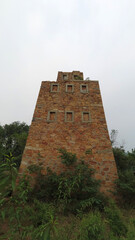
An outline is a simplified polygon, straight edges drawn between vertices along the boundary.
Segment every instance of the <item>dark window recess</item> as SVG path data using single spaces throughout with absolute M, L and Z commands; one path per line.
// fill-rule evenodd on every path
M 57 84 L 52 84 L 51 87 L 51 92 L 58 92 L 59 90 L 59 85 Z
M 57 115 L 56 111 L 49 111 L 48 114 L 47 121 L 53 122 L 57 120 L 57 116 L 56 113 Z
M 50 112 L 50 119 L 51 121 L 55 121 L 55 117 L 56 113 L 54 112 Z
M 85 121 L 89 121 L 89 113 L 83 113 L 83 120 Z
M 72 113 L 70 112 L 71 113 L 67 113 L 67 121 L 72 121 Z
M 79 75 L 74 75 L 74 80 L 83 80 L 82 77 L 78 76 Z
M 90 113 L 88 112 L 83 112 L 82 115 L 82 121 L 85 122 L 90 122 Z
M 82 86 L 82 91 L 86 92 L 87 89 L 85 85 Z
M 87 93 L 88 91 L 88 85 L 85 85 L 81 84 L 80 87 L 80 91 L 83 93 Z
M 63 80 L 68 80 L 68 75 L 64 74 L 66 75 L 63 75 Z
M 67 84 L 66 87 L 66 92 L 73 92 L 74 90 L 74 86 L 70 84 Z
M 74 113 L 71 111 L 72 112 L 68 111 L 70 112 L 65 112 L 65 121 L 68 122 L 73 122 L 74 120 Z
M 74 75 L 74 79 L 77 80 L 78 80 L 79 76 L 78 75 Z
M 70 85 L 69 84 L 67 88 L 68 92 L 72 92 L 73 86 Z

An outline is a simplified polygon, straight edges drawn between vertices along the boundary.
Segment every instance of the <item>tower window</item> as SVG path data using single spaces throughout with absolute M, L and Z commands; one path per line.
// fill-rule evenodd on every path
M 66 74 L 63 75 L 63 80 L 68 80 L 68 75 Z
M 87 93 L 88 91 L 88 85 L 86 84 L 81 84 L 80 87 L 80 92 L 83 93 Z
M 72 84 L 66 84 L 66 92 L 74 92 L 74 85 Z
M 82 112 L 82 122 L 90 122 L 91 120 L 90 116 L 90 112 Z
M 75 80 L 83 80 L 83 78 L 78 75 L 74 75 L 73 78 Z
M 73 122 L 74 120 L 74 112 L 72 111 L 66 111 L 65 114 L 65 122 Z
M 47 121 L 51 122 L 55 122 L 57 119 L 57 112 L 55 111 L 50 111 L 48 112 Z
M 59 92 L 59 84 L 56 84 L 52 83 L 51 86 L 51 92 Z

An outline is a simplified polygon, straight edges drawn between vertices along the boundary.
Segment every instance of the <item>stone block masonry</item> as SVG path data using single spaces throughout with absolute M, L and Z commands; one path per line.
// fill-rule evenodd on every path
M 58 72 L 57 81 L 44 81 L 42 82 L 34 113 L 25 149 L 24 151 L 20 168 L 20 172 L 22 172 L 31 164 L 37 163 L 42 160 L 44 164 L 44 172 L 45 174 L 48 167 L 59 174 L 65 168 L 58 157 L 58 148 L 64 148 L 68 151 L 76 154 L 78 158 L 83 157 L 86 151 L 91 150 L 92 154 L 85 157 L 87 164 L 96 170 L 95 175 L 96 178 L 102 180 L 101 191 L 108 193 L 107 192 L 113 189 L 114 185 L 114 181 L 117 177 L 117 171 L 107 127 L 98 81 L 83 80 L 83 73 L 76 71 L 71 72 Z

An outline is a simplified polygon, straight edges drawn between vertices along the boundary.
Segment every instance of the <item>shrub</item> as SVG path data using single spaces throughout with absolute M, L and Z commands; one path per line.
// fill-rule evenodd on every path
M 117 194 L 121 196 L 122 198 L 123 203 L 127 206 L 131 207 L 135 207 L 135 178 L 134 174 L 132 170 L 126 170 L 128 171 L 120 172 L 119 174 L 119 178 L 116 182 L 117 186 Z
M 4 162 L 1 164 L 0 165 L 0 197 L 5 197 L 9 195 L 11 195 L 12 191 L 16 190 L 15 189 L 15 185 L 16 181 L 17 173 L 16 165 L 14 161 L 14 156 L 13 158 L 12 154 L 8 154 L 10 155 L 6 155 L 5 158 Z
M 105 239 L 104 232 L 105 234 L 105 229 L 101 216 L 99 212 L 94 212 L 96 213 L 91 213 L 87 215 L 82 219 L 80 229 L 80 236 L 79 240 L 103 240 Z
M 5 155 L 9 155 L 11 152 L 14 157 L 14 160 L 16 164 L 17 169 L 20 165 L 21 160 L 27 137 L 29 128 L 29 126 L 23 122 L 22 123 L 18 122 L 14 122 L 10 124 L 6 124 L 3 126 L 0 125 L 0 165 L 5 159 Z
M 135 219 L 131 219 L 133 220 L 130 220 L 128 227 L 127 239 L 125 240 L 131 240 L 135 239 Z
M 129 166 L 128 156 L 124 149 L 122 148 L 114 147 L 116 148 L 113 148 L 114 157 L 115 159 L 118 170 L 121 171 L 126 170 Z
M 63 148 L 59 149 L 60 156 L 59 156 L 61 159 L 63 164 L 65 164 L 67 166 L 73 165 L 76 161 L 77 163 L 77 159 L 76 154 L 71 153 L 66 151 L 66 149 L 61 149 Z
M 109 206 L 107 207 L 105 207 L 105 212 L 106 218 L 110 227 L 111 230 L 115 236 L 126 236 L 127 230 L 127 228 L 122 219 L 120 212 L 120 210 L 118 209 L 113 201 L 111 201 Z
M 85 211 L 89 208 L 96 207 L 103 208 L 104 203 L 104 199 L 103 195 L 99 192 L 100 182 L 93 177 L 94 170 L 88 167 L 88 165 L 82 160 L 78 160 L 75 154 L 69 153 L 63 148 L 60 152 L 60 157 L 63 163 L 67 166 L 65 171 L 58 175 L 49 169 L 48 170 L 47 175 L 43 175 L 40 170 L 38 173 L 37 181 L 33 191 L 33 195 L 38 198 L 37 199 L 45 201 L 51 201 L 59 204 L 60 202 L 63 206 L 65 211 L 69 211 L 75 213 L 79 210 Z
M 41 202 L 35 199 L 32 206 L 33 211 L 31 214 L 29 211 L 29 207 L 28 210 L 28 214 L 32 215 L 31 216 L 31 220 L 34 226 L 34 227 L 38 227 L 38 226 L 43 224 L 48 223 L 48 222 L 50 219 L 50 217 L 55 215 L 55 209 L 53 205 L 51 204 Z
M 35 198 L 36 198 L 41 201 L 50 202 L 50 201 L 52 202 L 57 201 L 58 197 L 58 192 L 59 180 L 59 176 L 55 173 L 48 169 L 47 174 L 45 175 L 42 174 L 41 171 L 37 173 L 36 181 L 31 195 Z

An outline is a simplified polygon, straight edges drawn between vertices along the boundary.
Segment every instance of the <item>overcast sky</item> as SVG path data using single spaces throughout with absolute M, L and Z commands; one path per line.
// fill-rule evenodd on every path
M 135 0 L 0 0 L 0 125 L 8 124 L 14 121 L 25 122 L 30 125 L 41 83 L 44 80 L 56 80 L 58 71 L 69 71 L 78 70 L 84 72 L 84 77 L 90 77 L 91 80 L 99 80 L 104 107 L 107 122 L 109 130 L 114 129 L 118 130 L 119 134 L 118 140 L 119 144 L 124 144 L 126 150 L 130 150 L 135 147 Z

